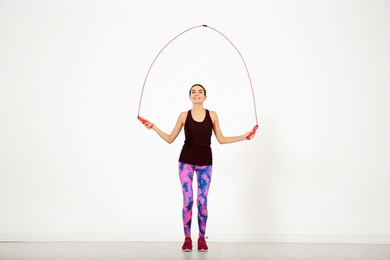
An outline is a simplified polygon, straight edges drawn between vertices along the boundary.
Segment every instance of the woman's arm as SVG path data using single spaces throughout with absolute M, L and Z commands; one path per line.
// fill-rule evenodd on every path
M 212 120 L 213 124 L 213 130 L 215 135 L 217 139 L 220 144 L 227 144 L 241 141 L 248 140 L 247 137 L 251 132 L 251 131 L 248 132 L 243 135 L 237 136 L 231 136 L 229 137 L 223 136 L 222 132 L 220 128 L 217 114 L 213 111 L 210 111 L 210 116 Z M 250 139 L 251 139 L 255 136 L 253 135 Z
M 168 134 L 159 129 L 156 125 L 149 121 L 144 123 L 145 127 L 149 129 L 153 129 L 160 137 L 168 143 L 170 144 L 174 142 L 175 138 L 176 139 L 185 123 L 186 113 L 188 112 L 182 112 L 179 116 L 177 120 L 176 124 L 171 133 L 172 134 Z

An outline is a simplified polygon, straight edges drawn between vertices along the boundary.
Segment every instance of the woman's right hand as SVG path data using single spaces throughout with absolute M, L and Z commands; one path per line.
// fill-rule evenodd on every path
M 145 123 L 143 123 L 146 128 L 150 130 L 151 129 L 153 129 L 154 125 L 153 123 L 149 121 L 145 121 Z

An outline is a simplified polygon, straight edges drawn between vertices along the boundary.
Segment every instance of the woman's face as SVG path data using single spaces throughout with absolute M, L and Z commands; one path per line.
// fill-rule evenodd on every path
M 201 103 L 206 100 L 206 97 L 204 89 L 200 86 L 194 86 L 191 88 L 190 95 L 190 100 L 194 103 Z

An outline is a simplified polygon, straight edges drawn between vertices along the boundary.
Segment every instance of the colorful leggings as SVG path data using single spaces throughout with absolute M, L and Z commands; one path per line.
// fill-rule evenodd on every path
M 192 209 L 193 203 L 193 193 L 192 184 L 194 172 L 198 173 L 197 174 L 197 181 L 198 185 L 197 198 L 198 216 L 199 236 L 205 236 L 206 226 L 208 216 L 207 203 L 207 197 L 210 185 L 211 178 L 212 172 L 212 165 L 201 166 L 193 165 L 179 162 L 179 174 L 182 187 L 183 197 L 183 208 L 182 212 L 184 231 L 185 236 L 187 237 L 191 236 Z

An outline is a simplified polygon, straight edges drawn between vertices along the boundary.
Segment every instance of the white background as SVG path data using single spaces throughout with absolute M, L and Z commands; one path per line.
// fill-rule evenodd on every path
M 151 62 L 166 43 L 179 33 L 193 26 L 207 24 L 224 33 L 240 50 L 251 74 L 255 95 L 260 128 L 254 140 L 221 146 L 213 136 L 214 168 L 209 198 L 209 219 L 207 231 L 210 241 L 344 242 L 390 243 L 390 19 L 390 1 L 91 1 L 18 1 L 2 0 L 0 8 L 0 240 L 182 240 L 181 205 L 181 189 L 177 171 L 177 160 L 184 138 L 183 131 L 173 144 L 168 145 L 153 132 L 145 129 L 136 118 L 142 85 Z M 144 92 L 141 114 L 167 132 L 171 131 L 180 112 L 192 108 L 187 93 L 191 84 L 200 83 L 206 87 L 208 96 L 205 107 L 218 113 L 224 135 L 241 135 L 256 125 L 251 90 L 243 63 L 235 50 L 223 37 L 209 29 L 201 27 L 181 36 L 163 51 L 151 71 Z M 196 212 L 194 207 L 193 236 L 197 235 Z

